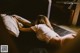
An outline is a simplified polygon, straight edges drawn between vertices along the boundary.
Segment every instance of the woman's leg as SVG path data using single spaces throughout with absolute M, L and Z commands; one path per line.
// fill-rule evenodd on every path
M 59 46 L 60 48 L 61 44 L 61 38 L 59 37 L 53 37 L 55 38 L 50 39 L 49 43 L 54 46 Z
M 75 38 L 73 34 L 70 34 L 66 35 L 62 37 L 61 38 L 61 45 L 63 46 L 67 44 L 67 43 Z

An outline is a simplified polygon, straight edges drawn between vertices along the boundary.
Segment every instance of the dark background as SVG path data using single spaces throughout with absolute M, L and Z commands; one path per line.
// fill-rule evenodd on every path
M 0 0 L 0 13 L 14 14 L 15 14 L 19 15 L 28 19 L 35 19 L 36 16 L 40 14 L 46 15 L 47 14 L 47 10 L 48 2 L 47 0 Z
M 29 20 L 34 21 L 35 20 L 37 15 L 42 14 L 47 16 L 48 6 L 48 0 L 0 0 L 0 13 L 12 14 L 16 14 L 21 16 Z M 68 8 L 69 5 L 60 4 L 56 4 L 56 1 L 64 1 L 62 0 L 52 0 L 51 12 L 50 19 L 51 21 L 56 23 L 59 24 L 69 24 L 70 17 L 71 13 L 71 9 L 70 11 Z M 67 0 L 63 0 L 65 1 Z M 69 0 L 71 1 L 73 0 Z M 72 6 L 74 7 L 76 6 Z M 74 9 L 75 8 L 73 8 L 73 9 Z

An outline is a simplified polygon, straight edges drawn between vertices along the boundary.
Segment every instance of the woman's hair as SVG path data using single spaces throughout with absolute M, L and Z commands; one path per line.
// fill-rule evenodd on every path
M 52 27 L 47 17 L 43 15 L 38 15 L 37 19 L 35 23 L 36 24 L 45 24 L 50 28 L 52 29 Z
M 36 24 L 46 24 L 46 16 L 42 15 L 38 15 L 37 18 L 37 19 L 35 23 Z

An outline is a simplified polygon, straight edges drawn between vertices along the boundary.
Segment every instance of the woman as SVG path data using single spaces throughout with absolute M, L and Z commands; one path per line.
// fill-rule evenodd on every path
M 42 15 L 39 15 L 37 18 L 37 19 L 34 26 L 32 26 L 28 28 L 23 28 L 23 27 L 19 25 L 19 29 L 22 31 L 26 32 L 33 31 L 35 32 L 38 39 L 45 42 L 49 43 L 53 45 L 53 44 L 63 46 L 66 42 L 68 40 L 72 40 L 74 38 L 73 34 L 68 34 L 63 37 L 61 37 L 54 31 L 52 26 L 51 25 L 49 20 L 46 16 Z M 20 17 L 16 15 L 13 17 L 17 18 L 16 17 Z M 17 19 L 17 20 L 18 20 L 19 19 Z
M 39 15 L 37 18 L 36 23 L 35 21 L 35 26 L 31 26 L 30 28 L 24 28 L 19 25 L 19 28 L 20 30 L 26 32 L 33 31 L 38 35 L 36 35 L 39 40 L 52 44 L 56 44 L 54 45 L 60 44 L 60 36 L 55 32 L 54 32 L 53 28 L 50 23 L 47 17 L 43 15 Z M 17 17 L 19 16 L 14 16 Z

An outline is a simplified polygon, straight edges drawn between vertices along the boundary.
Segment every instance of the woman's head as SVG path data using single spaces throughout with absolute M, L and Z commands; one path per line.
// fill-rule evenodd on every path
M 46 24 L 46 19 L 47 17 L 43 15 L 38 15 L 37 19 L 35 24 Z
M 46 16 L 42 15 L 38 15 L 37 19 L 35 23 L 36 24 L 45 24 L 50 28 L 53 30 L 53 27 L 51 25 L 49 20 Z

